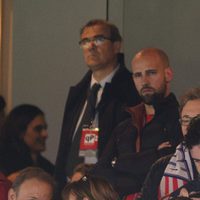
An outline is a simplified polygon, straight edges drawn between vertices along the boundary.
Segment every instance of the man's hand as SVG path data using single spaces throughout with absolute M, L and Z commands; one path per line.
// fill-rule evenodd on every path
M 160 150 L 164 148 L 168 148 L 172 146 L 169 141 L 165 142 L 164 142 L 159 145 L 157 149 L 158 150 Z

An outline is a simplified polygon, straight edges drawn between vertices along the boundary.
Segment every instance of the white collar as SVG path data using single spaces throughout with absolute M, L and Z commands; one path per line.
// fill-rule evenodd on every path
M 112 72 L 99 82 L 97 82 L 97 79 L 96 81 L 94 77 L 92 73 L 91 82 L 90 86 L 91 86 L 96 83 L 99 83 L 100 84 L 102 88 L 104 88 L 106 83 L 111 83 L 113 77 L 119 68 L 119 64 Z

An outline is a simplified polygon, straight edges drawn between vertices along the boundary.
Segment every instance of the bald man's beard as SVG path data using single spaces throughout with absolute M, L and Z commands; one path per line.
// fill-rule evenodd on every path
M 163 83 L 163 84 L 160 88 L 160 89 L 156 91 L 155 89 L 147 85 L 142 88 L 141 91 L 141 98 L 144 103 L 148 105 L 153 105 L 155 103 L 159 102 L 163 100 L 166 94 L 167 87 L 165 83 Z M 143 96 L 142 91 L 144 89 L 150 89 L 154 92 L 148 94 L 144 94 Z

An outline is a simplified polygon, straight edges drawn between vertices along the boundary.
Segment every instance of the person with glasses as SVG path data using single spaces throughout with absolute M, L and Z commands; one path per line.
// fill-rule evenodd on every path
M 67 184 L 63 190 L 62 193 L 63 200 L 119 200 L 119 199 L 118 195 L 110 184 L 104 179 L 100 177 L 88 176 L 84 176 L 83 178 L 78 181 Z
M 124 105 L 135 105 L 140 102 L 140 98 L 136 90 L 133 82 L 131 73 L 125 67 L 122 53 L 120 53 L 122 44 L 122 39 L 118 29 L 115 25 L 107 21 L 99 19 L 88 21 L 80 31 L 80 39 L 79 44 L 83 54 L 85 62 L 89 70 L 80 82 L 76 85 L 70 88 L 65 108 L 60 141 L 56 162 L 56 170 L 55 175 L 56 179 L 60 185 L 64 186 L 68 177 L 72 174 L 74 167 L 80 163 L 93 164 L 99 159 L 110 137 L 112 131 L 117 124 L 129 116 L 124 110 Z M 100 85 L 96 94 L 95 108 L 92 119 L 88 122 L 82 125 L 87 108 L 91 101 L 87 99 L 88 90 L 96 84 Z M 130 144 L 131 140 L 127 138 L 127 142 Z
M 143 185 L 142 190 L 142 195 L 140 199 L 149 200 L 166 199 L 171 195 L 169 194 L 173 192 L 182 186 L 191 181 L 198 178 L 200 173 L 200 125 L 200 87 L 196 88 L 193 88 L 187 91 L 182 97 L 180 103 L 180 121 L 182 129 L 182 133 L 185 139 L 177 146 L 176 151 L 173 155 L 166 156 L 157 161 L 152 167 Z M 194 120 L 194 123 L 190 123 Z

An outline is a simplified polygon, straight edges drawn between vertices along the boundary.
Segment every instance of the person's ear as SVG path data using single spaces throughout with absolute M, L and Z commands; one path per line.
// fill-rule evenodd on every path
M 16 192 L 11 188 L 10 190 L 9 188 L 8 195 L 8 200 L 16 200 L 17 199 L 16 194 Z
M 113 41 L 114 49 L 115 53 L 119 53 L 121 50 L 121 45 L 122 45 L 120 41 L 115 41 L 114 43 Z
M 165 76 L 166 82 L 170 82 L 173 78 L 173 71 L 171 67 L 167 67 L 166 69 L 165 67 Z

